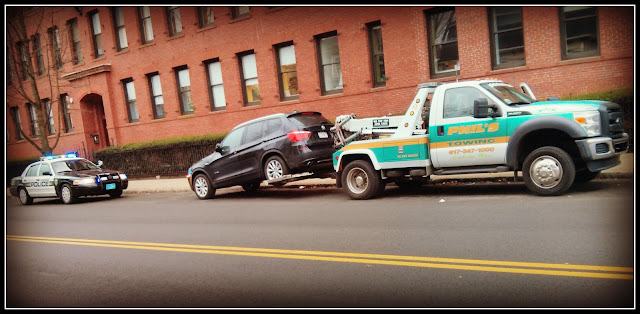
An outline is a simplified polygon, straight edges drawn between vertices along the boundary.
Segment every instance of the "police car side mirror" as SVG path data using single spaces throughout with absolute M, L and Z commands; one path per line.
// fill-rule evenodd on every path
M 498 105 L 489 105 L 487 98 L 479 98 L 474 100 L 473 113 L 474 118 L 478 118 L 495 117 L 499 115 L 498 110 Z
M 98 160 L 97 165 L 99 167 L 101 167 L 103 164 L 104 163 L 100 160 Z
M 222 153 L 222 147 L 220 143 L 216 143 L 215 151 L 221 153 Z

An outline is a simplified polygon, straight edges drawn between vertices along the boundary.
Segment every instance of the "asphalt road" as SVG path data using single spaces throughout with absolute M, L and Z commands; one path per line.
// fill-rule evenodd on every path
M 387 308 L 635 308 L 635 209 L 633 180 L 598 180 L 572 190 L 560 197 L 540 197 L 530 194 L 522 183 L 472 183 L 428 185 L 409 192 L 390 185 L 381 199 L 353 201 L 337 188 L 266 189 L 254 194 L 228 190 L 207 201 L 198 200 L 192 192 L 132 194 L 116 199 L 89 197 L 74 205 L 63 205 L 57 200 L 39 200 L 32 206 L 21 206 L 16 198 L 8 198 L 6 212 L 6 308 Z

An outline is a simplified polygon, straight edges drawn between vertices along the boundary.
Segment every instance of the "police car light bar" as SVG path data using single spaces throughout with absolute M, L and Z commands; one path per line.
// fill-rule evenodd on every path
M 78 154 L 74 153 L 66 153 L 68 154 L 58 155 L 48 155 L 40 157 L 41 162 L 42 161 L 45 160 L 50 160 L 60 158 L 76 158 Z

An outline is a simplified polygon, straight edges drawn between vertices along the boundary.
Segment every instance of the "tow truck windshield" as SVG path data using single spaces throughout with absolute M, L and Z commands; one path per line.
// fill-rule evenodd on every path
M 499 98 L 506 104 L 510 106 L 521 105 L 525 104 L 526 105 L 535 102 L 535 100 L 511 86 L 503 83 L 498 84 L 494 83 L 485 83 L 480 85 L 483 87 L 494 95 Z

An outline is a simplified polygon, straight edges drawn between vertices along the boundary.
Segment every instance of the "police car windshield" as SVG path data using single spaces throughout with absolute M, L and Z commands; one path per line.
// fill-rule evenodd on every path
M 70 171 L 91 170 L 95 170 L 100 169 L 96 165 L 91 162 L 87 160 L 81 159 L 70 159 L 72 160 L 57 161 L 52 163 L 53 168 L 55 172 L 66 172 Z
M 483 87 L 494 95 L 502 100 L 505 104 L 509 105 L 530 104 L 536 101 L 533 99 L 509 85 L 502 83 L 484 83 L 480 85 Z

